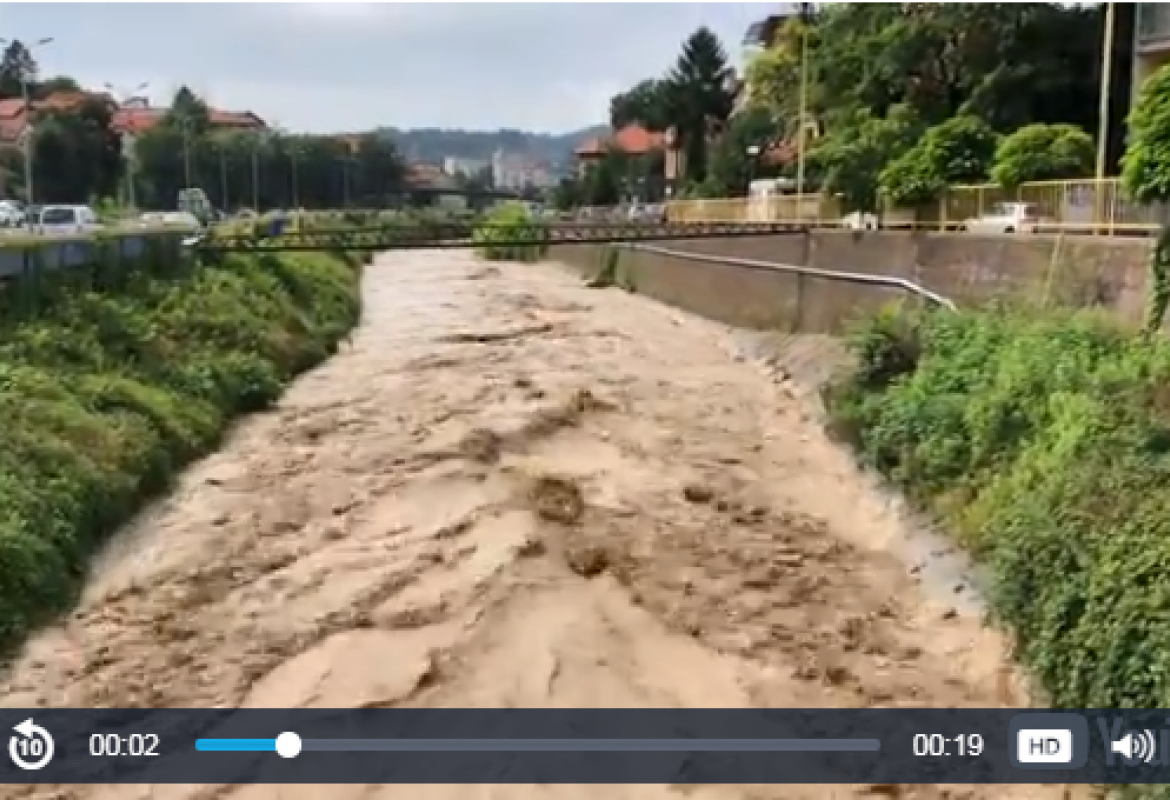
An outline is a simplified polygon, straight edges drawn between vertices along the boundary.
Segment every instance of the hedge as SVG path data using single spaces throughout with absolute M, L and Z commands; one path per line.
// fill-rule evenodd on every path
M 0 649 L 11 651 L 31 628 L 74 601 L 91 551 L 153 495 L 163 489 L 182 466 L 213 448 L 233 416 L 269 406 L 293 376 L 325 359 L 359 318 L 359 268 L 344 257 L 314 254 L 233 256 L 213 265 L 197 266 L 190 260 L 159 259 L 128 272 L 101 267 L 42 274 L 6 286 L 0 296 L 0 491 Z
M 1016 631 L 1020 659 L 1034 672 L 1054 706 L 1078 708 L 1157 708 L 1170 706 L 1170 481 L 1170 345 L 1163 339 L 1137 336 L 1096 313 L 997 309 L 970 313 L 927 312 L 915 317 L 882 316 L 854 336 L 859 370 L 827 391 L 834 427 L 857 445 L 866 460 L 940 515 L 991 571 L 991 609 Z

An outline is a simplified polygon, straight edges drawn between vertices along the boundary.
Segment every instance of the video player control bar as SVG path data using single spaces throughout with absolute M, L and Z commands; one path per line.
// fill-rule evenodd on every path
M 303 739 L 294 733 L 286 732 L 274 739 L 198 739 L 195 749 L 205 752 L 274 752 L 285 757 L 293 757 L 304 752 L 476 753 L 620 753 L 624 752 L 663 753 L 709 752 L 716 753 L 777 752 L 881 752 L 881 741 L 875 738 L 832 739 L 571 739 Z

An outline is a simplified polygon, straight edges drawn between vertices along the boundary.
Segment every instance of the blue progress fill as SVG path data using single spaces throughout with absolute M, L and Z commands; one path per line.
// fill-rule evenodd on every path
M 276 752 L 276 739 L 197 739 L 195 748 L 199 751 L 234 752 Z

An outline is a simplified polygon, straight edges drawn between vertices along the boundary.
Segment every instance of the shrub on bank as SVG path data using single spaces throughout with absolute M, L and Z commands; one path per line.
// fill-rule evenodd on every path
M 881 317 L 855 336 L 859 370 L 827 392 L 836 429 L 850 432 L 865 459 L 939 514 L 989 567 L 994 581 L 990 598 L 994 611 L 1017 631 L 1020 657 L 1041 681 L 1055 706 L 1166 708 L 1170 697 L 1170 483 L 1170 343 L 1137 337 L 1099 316 L 1086 313 L 1029 313 L 1001 310 L 959 314 L 934 312 L 911 318 Z
M 341 257 L 306 255 L 233 256 L 206 267 L 157 261 L 135 271 L 103 274 L 100 269 L 53 273 L 39 281 L 22 282 L 6 291 L 0 313 L 0 513 L 0 648 L 7 650 L 46 615 L 71 603 L 92 549 L 148 497 L 164 487 L 182 465 L 213 448 L 233 415 L 267 407 L 293 376 L 327 357 L 359 318 L 358 270 Z
M 484 259 L 535 262 L 547 256 L 549 227 L 547 222 L 533 216 L 526 206 L 519 204 L 505 204 L 489 213 L 473 230 L 473 240 L 477 251 Z

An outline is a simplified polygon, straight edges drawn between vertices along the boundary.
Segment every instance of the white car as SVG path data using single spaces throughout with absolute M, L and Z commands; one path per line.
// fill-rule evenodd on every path
M 83 205 L 50 205 L 42 208 L 37 218 L 31 221 L 34 231 L 43 235 L 62 236 L 90 233 L 102 227 L 93 209 Z
M 843 228 L 851 230 L 877 230 L 880 226 L 879 218 L 875 214 L 862 212 L 852 212 L 841 219 L 840 223 Z
M 1045 219 L 1040 213 L 1037 205 L 1029 203 L 1012 202 L 995 204 L 989 212 L 979 217 L 966 219 L 961 226 L 962 230 L 975 233 L 996 233 L 1003 234 L 1026 233 L 1036 233 Z
M 17 204 L 10 201 L 0 201 L 0 226 L 7 227 L 17 227 L 23 225 L 25 220 L 25 214 L 23 209 Z

